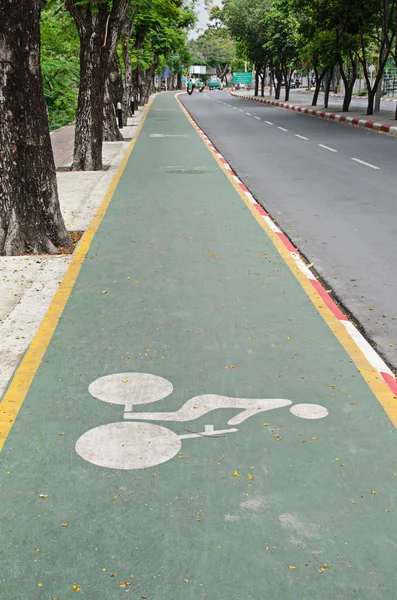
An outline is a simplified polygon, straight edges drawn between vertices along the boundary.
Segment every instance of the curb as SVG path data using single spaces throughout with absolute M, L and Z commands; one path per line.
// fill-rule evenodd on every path
M 360 119 L 357 117 L 347 117 L 344 115 L 339 115 L 332 113 L 309 108 L 304 108 L 301 106 L 296 106 L 291 104 L 259 97 L 247 96 L 229 92 L 234 97 L 255 102 L 262 103 L 281 108 L 327 120 L 346 123 L 351 125 L 374 130 L 392 135 L 397 135 L 397 126 L 388 125 L 368 120 Z
M 198 125 L 185 107 L 180 103 L 184 112 L 205 143 L 209 148 L 211 152 L 220 162 L 227 173 L 235 182 L 248 200 L 263 219 L 268 227 L 274 232 L 286 249 L 301 272 L 306 278 L 328 308 L 343 326 L 349 336 L 365 357 L 368 362 L 377 372 L 394 396 L 397 399 L 397 381 L 393 373 L 381 357 L 365 338 L 352 322 L 348 319 L 330 295 L 302 259 L 299 252 L 292 243 L 288 237 L 276 224 L 261 204 L 259 204 L 245 185 L 233 170 L 226 160 L 213 144 L 209 138 Z

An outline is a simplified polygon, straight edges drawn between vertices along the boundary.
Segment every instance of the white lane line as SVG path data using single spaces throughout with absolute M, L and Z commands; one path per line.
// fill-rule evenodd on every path
M 276 127 L 280 130 L 284 131 L 285 132 L 289 131 L 288 130 L 282 127 L 278 127 L 280 126 Z
M 265 121 L 265 123 L 269 125 L 273 125 L 273 123 L 268 121 Z
M 251 116 L 251 114 L 247 112 L 245 113 L 247 116 Z
M 237 110 L 237 108 L 233 106 L 233 109 Z
M 303 140 L 308 141 L 309 139 L 309 138 L 302 136 L 298 134 L 295 134 L 295 136 Z
M 231 105 L 229 104 L 226 106 L 231 107 Z
M 336 153 L 337 151 L 338 150 L 329 147 L 322 144 L 318 144 L 318 146 L 326 150 Z
M 255 119 L 260 120 L 260 118 L 256 116 L 254 116 Z
M 356 158 L 351 158 L 351 160 L 352 160 L 363 165 L 371 168 L 376 170 L 380 170 L 380 167 L 373 165 L 369 163 L 368 163 Z
M 240 112 L 245 112 L 241 109 L 239 109 Z

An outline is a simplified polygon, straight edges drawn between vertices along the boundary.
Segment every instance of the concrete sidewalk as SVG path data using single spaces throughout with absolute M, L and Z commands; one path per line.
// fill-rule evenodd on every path
M 351 108 L 348 112 L 342 110 L 340 103 L 331 100 L 327 109 L 321 108 L 321 95 L 319 99 L 318 106 L 312 107 L 311 103 L 312 99 L 312 93 L 297 91 L 299 98 L 293 97 L 290 101 L 286 102 L 281 98 L 280 100 L 275 100 L 274 96 L 267 95 L 263 98 L 259 96 L 255 97 L 253 90 L 230 91 L 231 95 L 253 101 L 276 105 L 280 107 L 301 112 L 309 111 L 309 115 L 321 118 L 330 118 L 337 121 L 344 121 L 350 124 L 382 131 L 389 134 L 397 135 L 397 122 L 394 118 L 395 103 L 390 103 L 390 110 L 383 109 L 375 115 L 371 116 L 366 115 L 366 110 L 364 106 L 358 104 L 358 100 L 352 99 Z
M 321 296 L 307 287 L 296 262 L 283 250 L 282 239 L 254 207 L 214 151 L 210 153 L 171 95 L 156 97 L 125 168 L 116 174 L 114 195 L 106 194 L 97 216 L 88 229 L 44 321 L 0 405 L 0 433 L 2 443 L 2 588 L 6 600 L 84 598 L 88 600 L 138 598 L 153 600 L 263 600 L 372 598 L 391 600 L 396 590 L 395 545 L 396 534 L 395 398 L 346 335 Z
M 71 255 L 57 256 L 39 256 L 0 257 L 0 399 L 20 359 L 31 342 L 72 259 Z M 97 172 L 57 172 L 57 178 L 60 203 L 66 226 L 69 231 L 85 231 L 89 225 L 99 206 L 129 145 L 129 142 L 105 142 L 103 146 L 104 164 L 110 165 L 109 171 Z M 74 126 L 70 125 L 51 133 L 51 137 L 56 167 L 72 164 L 74 138 Z M 124 137 L 133 138 L 146 109 L 140 109 L 129 121 L 128 127 L 123 129 Z

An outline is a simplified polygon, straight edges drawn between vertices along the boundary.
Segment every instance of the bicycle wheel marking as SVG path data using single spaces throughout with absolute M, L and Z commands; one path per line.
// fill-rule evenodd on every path
M 147 423 L 119 422 L 100 426 L 90 430 L 81 436 L 76 444 L 76 451 L 81 458 L 97 466 L 116 469 L 129 470 L 151 467 L 167 461 L 175 456 L 181 448 L 182 443 L 178 435 L 169 429 L 155 424 Z
M 164 399 L 173 391 L 173 384 L 162 377 L 145 373 L 117 373 L 102 377 L 91 383 L 88 389 L 93 397 L 105 402 L 125 406 L 124 421 L 99 426 L 84 433 L 76 442 L 75 449 L 79 456 L 94 465 L 107 468 L 129 470 L 146 468 L 160 464 L 173 458 L 180 451 L 183 439 L 197 439 L 203 437 L 223 437 L 227 434 L 237 432 L 236 427 L 216 431 L 212 425 L 205 425 L 204 431 L 180 436 L 168 428 L 143 421 L 151 420 L 173 422 L 183 422 L 195 420 L 212 411 L 224 408 L 243 409 L 228 421 L 228 425 L 238 425 L 247 419 L 257 414 L 280 408 L 290 407 L 290 412 L 295 416 L 306 419 L 320 419 L 328 416 L 328 410 L 324 407 L 314 404 L 293 404 L 291 400 L 283 399 L 258 399 L 234 398 L 213 394 L 205 394 L 187 400 L 179 410 L 174 412 L 145 412 L 133 413 L 134 404 L 146 404 Z

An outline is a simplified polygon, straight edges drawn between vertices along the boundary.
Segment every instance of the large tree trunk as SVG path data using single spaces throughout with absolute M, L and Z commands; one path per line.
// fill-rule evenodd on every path
M 103 107 L 103 114 L 104 118 L 103 123 L 103 141 L 120 141 L 124 139 L 118 127 L 116 116 L 117 103 L 121 103 L 123 96 L 123 84 L 119 60 L 117 53 L 114 53 L 110 61 L 108 76 L 106 80 Z
M 280 98 L 281 93 L 282 75 L 281 70 L 276 69 L 275 72 L 275 79 L 274 83 L 275 91 L 275 100 L 279 100 Z
M 131 103 L 133 95 L 133 83 L 131 59 L 129 52 L 128 43 L 132 33 L 133 22 L 128 18 L 125 21 L 123 28 L 123 41 L 122 52 L 124 68 L 124 91 L 122 103 L 123 121 L 123 125 L 127 126 L 127 118 L 132 115 L 131 110 Z
M 324 108 L 328 108 L 331 83 L 334 69 L 332 68 L 328 68 L 326 74 L 325 84 L 324 91 Z
M 352 97 L 353 90 L 357 75 L 357 61 L 351 59 L 351 63 L 352 71 L 349 79 L 345 71 L 342 61 L 340 63 L 340 72 L 344 83 L 345 89 L 345 93 L 343 101 L 343 105 L 342 110 L 348 113 Z
M 255 72 L 255 83 L 254 96 L 258 96 L 259 94 L 259 71 L 256 67 Z
M 0 254 L 17 255 L 29 251 L 36 253 L 54 253 L 57 246 L 71 246 L 71 240 L 67 233 L 61 213 L 58 198 L 55 167 L 50 138 L 46 107 L 43 92 L 40 65 L 40 16 L 41 0 L 20 0 L 13 2 L 0 2 L 0 219 Z
M 109 89 L 109 84 L 107 80 L 105 84 L 105 89 L 103 107 L 103 142 L 123 141 L 123 137 L 119 129 L 116 119 L 116 108 L 112 100 Z
M 317 106 L 318 98 L 322 81 L 322 80 L 324 76 L 327 71 L 327 69 L 323 69 L 323 70 L 320 74 L 317 67 L 314 68 L 315 76 L 315 90 L 313 96 L 311 105 L 313 106 Z
M 75 21 L 78 29 L 80 40 L 80 82 L 78 106 L 76 118 L 74 156 L 72 170 L 102 170 L 103 105 L 106 79 L 110 58 L 115 51 L 117 43 L 129 4 L 129 0 L 113 0 L 111 12 L 108 12 L 107 3 L 97 5 L 93 11 L 90 6 L 77 0 L 65 0 L 68 9 Z
M 153 63 L 150 68 L 146 71 L 144 81 L 142 94 L 142 98 L 141 100 L 143 105 L 147 104 L 152 90 L 154 74 L 158 64 L 158 56 L 155 55 Z

